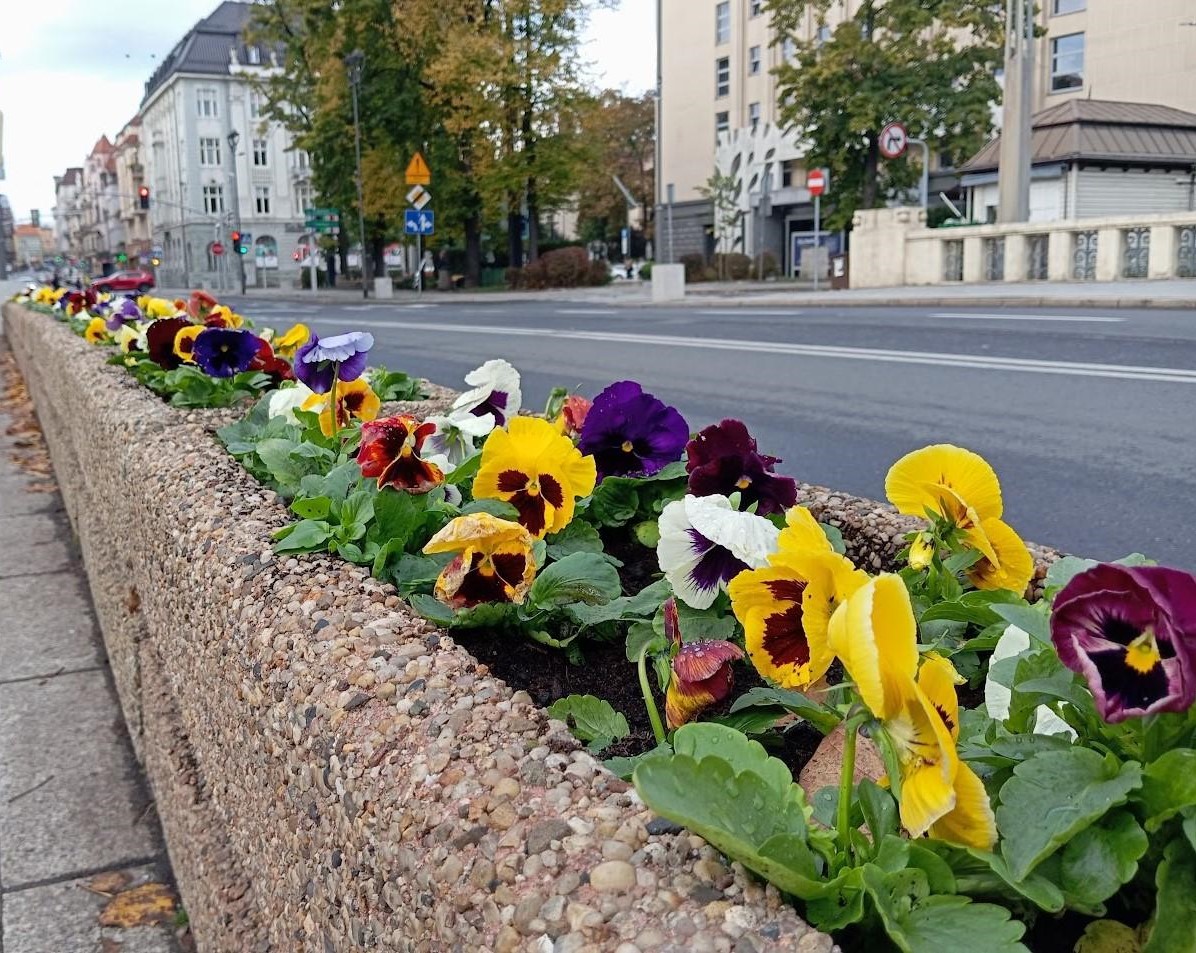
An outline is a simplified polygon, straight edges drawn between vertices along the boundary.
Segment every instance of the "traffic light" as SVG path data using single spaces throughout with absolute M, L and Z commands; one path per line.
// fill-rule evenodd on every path
M 235 253 L 241 255 L 245 255 L 248 251 L 247 247 L 244 243 L 244 234 L 240 231 L 233 231 L 230 236 L 230 239 Z
M 148 210 L 150 206 L 150 189 L 146 186 L 142 185 L 138 190 L 139 204 L 140 210 Z
M 161 259 L 157 257 L 150 258 L 151 264 L 155 267 L 161 266 Z

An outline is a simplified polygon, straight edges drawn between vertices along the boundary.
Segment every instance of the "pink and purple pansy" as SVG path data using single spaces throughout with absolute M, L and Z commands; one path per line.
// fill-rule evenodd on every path
M 1196 577 L 1182 571 L 1161 567 L 1101 564 L 1074 577 L 1056 596 L 1051 621 L 1052 640 L 1064 665 L 1086 678 L 1101 717 L 1109 723 L 1165 712 L 1184 712 L 1196 701 Z
M 595 457 L 599 481 L 608 476 L 651 476 L 668 464 L 679 460 L 689 436 L 689 427 L 679 412 L 643 390 L 637 382 L 626 380 L 611 384 L 595 398 L 585 418 L 578 446 L 581 452 Z
M 772 472 L 781 459 L 758 453 L 756 440 L 750 435 L 745 424 L 735 419 L 726 419 L 699 432 L 686 447 L 689 492 L 698 495 L 740 493 L 740 507 L 746 509 L 756 504 L 755 512 L 764 515 L 785 512 L 797 503 L 797 488 L 795 480 Z

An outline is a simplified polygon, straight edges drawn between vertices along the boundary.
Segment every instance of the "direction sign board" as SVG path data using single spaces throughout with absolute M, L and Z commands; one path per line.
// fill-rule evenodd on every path
M 405 212 L 405 233 L 409 235 L 424 236 L 433 235 L 435 230 L 435 213 L 431 211 L 425 211 L 410 209 Z
M 214 242 L 211 248 L 212 254 L 219 256 L 224 254 L 225 250 L 223 244 L 219 242 Z
M 407 167 L 405 175 L 406 185 L 430 186 L 431 178 L 431 172 L 421 152 L 416 152 Z
M 879 149 L 882 156 L 887 159 L 896 159 L 903 155 L 909 146 L 909 137 L 907 129 L 903 124 L 896 122 L 890 122 L 881 131 L 879 142 Z
M 813 169 L 808 172 L 806 185 L 811 196 L 820 196 L 825 193 L 827 182 L 826 175 L 822 169 Z
M 408 192 L 406 196 L 408 202 L 418 210 L 423 210 L 431 201 L 431 194 L 421 185 L 414 185 Z

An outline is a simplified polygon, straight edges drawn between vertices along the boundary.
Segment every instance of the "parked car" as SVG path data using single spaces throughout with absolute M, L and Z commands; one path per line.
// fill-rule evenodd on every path
M 91 286 L 95 291 L 114 292 L 132 292 L 147 293 L 155 287 L 155 279 L 153 273 L 147 270 L 134 270 L 130 271 L 119 271 L 94 281 Z

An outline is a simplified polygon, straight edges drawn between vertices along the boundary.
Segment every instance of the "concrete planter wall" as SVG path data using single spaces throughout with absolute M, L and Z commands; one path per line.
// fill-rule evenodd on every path
M 522 692 L 513 692 L 443 633 L 409 612 L 391 588 L 335 557 L 275 558 L 269 535 L 289 520 L 285 508 L 228 456 L 210 432 L 229 412 L 182 412 L 168 407 L 49 316 L 7 305 L 5 330 L 35 401 L 86 567 L 130 733 L 153 787 L 183 898 L 202 951 L 336 952 L 365 949 L 404 951 L 736 951 L 828 951 L 832 941 L 808 928 L 774 890 L 726 863 L 698 838 L 653 821 L 628 785 L 607 773 Z M 804 487 L 816 516 L 840 525 L 857 564 L 873 570 L 889 563 L 908 524 L 874 504 Z

